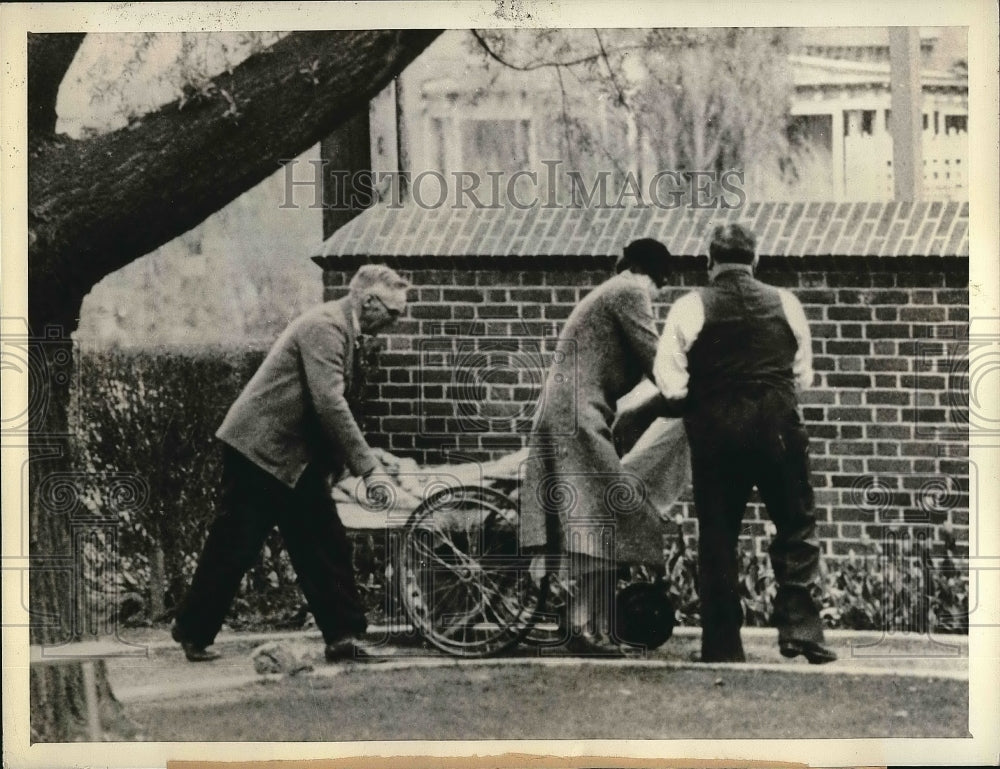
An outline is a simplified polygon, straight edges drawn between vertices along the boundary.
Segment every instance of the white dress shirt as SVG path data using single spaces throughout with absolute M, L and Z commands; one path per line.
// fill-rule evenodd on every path
M 656 383 L 663 396 L 668 399 L 684 399 L 688 391 L 687 354 L 704 326 L 705 314 L 703 303 L 699 292 L 691 292 L 678 299 L 669 310 L 654 362 L 654 375 Z M 789 290 L 778 288 L 783 311 L 798 345 L 793 364 L 793 374 L 799 389 L 804 390 L 812 387 L 813 379 L 811 335 L 806 317 L 800 302 Z

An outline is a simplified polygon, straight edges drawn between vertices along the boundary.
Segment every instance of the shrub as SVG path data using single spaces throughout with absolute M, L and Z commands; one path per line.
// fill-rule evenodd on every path
M 943 544 L 944 556 L 934 559 L 926 536 L 911 544 L 906 541 L 881 543 L 866 539 L 858 544 L 865 548 L 860 556 L 853 551 L 844 559 L 825 561 L 813 593 L 821 606 L 821 617 L 828 628 L 934 633 L 967 633 L 969 604 L 968 571 L 955 562 L 956 543 L 946 526 L 938 530 Z M 739 550 L 741 580 L 739 588 L 745 623 L 749 626 L 769 626 L 777 586 L 768 556 L 746 545 Z M 678 526 L 676 535 L 669 540 L 665 555 L 666 573 L 679 624 L 694 625 L 700 620 L 697 590 L 698 556 L 687 543 Z
M 92 513 L 117 517 L 122 587 L 143 596 L 151 610 L 169 610 L 179 599 L 192 573 L 208 526 L 216 510 L 221 454 L 214 433 L 227 409 L 263 358 L 264 351 L 172 348 L 152 350 L 110 350 L 81 355 L 76 434 L 80 466 L 85 470 L 86 502 Z M 134 487 L 133 505 L 124 505 L 114 498 L 115 479 L 128 479 Z
M 84 471 L 81 494 L 89 514 L 114 524 L 117 537 L 119 605 L 131 624 L 169 619 L 191 580 L 210 524 L 216 514 L 221 474 L 221 444 L 213 437 L 226 412 L 267 354 L 263 348 L 170 348 L 87 351 L 80 359 L 80 389 L 75 395 L 77 463 Z M 236 628 L 272 625 L 300 626 L 307 618 L 293 568 L 277 529 L 269 534 L 258 563 L 245 575 L 227 621 Z M 382 603 L 380 577 L 385 571 L 382 548 L 370 538 L 356 543 L 355 554 L 361 592 L 374 620 Z M 369 367 L 378 349 L 366 356 Z M 101 537 L 101 547 L 110 548 L 111 544 Z M 106 588 L 92 583 L 93 591 Z
M 169 348 L 150 350 L 89 351 L 80 357 L 80 386 L 75 410 L 78 466 L 85 470 L 81 492 L 86 510 L 99 520 L 112 521 L 117 535 L 119 603 L 135 623 L 169 618 L 189 583 L 218 502 L 221 450 L 213 435 L 228 408 L 263 359 L 264 349 Z M 828 627 L 945 632 L 968 632 L 968 572 L 955 562 L 956 544 L 947 525 L 933 529 L 943 541 L 943 557 L 933 558 L 926 537 L 914 543 L 859 541 L 860 554 L 825 562 L 817 594 Z M 259 561 L 245 576 L 228 621 L 233 627 L 302 626 L 308 619 L 291 564 L 277 531 L 270 533 Z M 697 555 L 676 525 L 676 533 L 667 539 L 661 573 L 665 575 L 679 624 L 698 624 Z M 353 533 L 355 565 L 362 597 L 372 621 L 382 620 L 387 607 L 385 538 L 371 533 Z M 747 625 L 768 625 L 776 589 L 768 556 L 749 546 L 740 548 L 740 593 Z M 90 552 L 102 575 L 108 571 L 92 543 Z M 647 574 L 625 573 L 623 580 L 652 578 Z M 498 480 L 502 494 L 514 489 Z

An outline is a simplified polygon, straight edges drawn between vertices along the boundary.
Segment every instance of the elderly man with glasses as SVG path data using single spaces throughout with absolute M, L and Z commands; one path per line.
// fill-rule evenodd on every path
M 325 656 L 329 662 L 368 656 L 358 638 L 368 627 L 354 576 L 350 543 L 330 492 L 329 479 L 347 470 L 364 481 L 369 492 L 372 477 L 387 478 L 354 417 L 348 402 L 359 385 L 357 370 L 360 334 L 375 334 L 389 327 L 406 309 L 408 282 L 385 265 L 364 265 L 351 279 L 348 296 L 321 304 L 295 319 L 276 341 L 260 367 L 234 403 L 216 434 L 223 444 L 222 507 L 212 525 L 189 590 L 176 615 L 172 634 L 191 662 L 210 661 L 220 656 L 210 649 L 245 573 L 256 562 L 268 532 L 276 525 L 280 531 L 309 606 L 326 643 Z

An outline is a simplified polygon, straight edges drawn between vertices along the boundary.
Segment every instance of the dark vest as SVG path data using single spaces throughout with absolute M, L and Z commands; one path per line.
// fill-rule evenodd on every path
M 795 383 L 792 367 L 798 344 L 784 313 L 778 290 L 758 281 L 745 272 L 733 270 L 719 274 L 710 286 L 699 290 L 705 313 L 705 324 L 688 353 L 689 401 L 693 407 L 708 406 L 720 399 L 739 397 L 755 398 L 761 392 L 779 392 L 795 397 Z

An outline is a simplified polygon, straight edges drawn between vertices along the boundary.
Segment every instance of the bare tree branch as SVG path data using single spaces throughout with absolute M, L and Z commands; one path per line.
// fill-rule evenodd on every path
M 601 50 L 597 53 L 566 61 L 539 62 L 528 65 L 517 64 L 508 60 L 496 52 L 476 29 L 469 30 L 476 41 L 489 57 L 507 68 L 522 72 L 528 72 L 546 68 L 554 69 L 557 75 L 560 91 L 563 131 L 570 162 L 574 164 L 573 148 L 570 130 L 571 119 L 569 115 L 567 94 L 563 77 L 563 69 L 569 71 L 577 78 L 577 82 L 583 83 L 576 71 L 577 66 L 603 60 L 607 66 L 611 81 L 618 93 L 617 102 L 627 109 L 631 109 L 625 99 L 624 94 L 617 81 L 608 57 L 608 53 L 597 29 L 593 30 Z M 648 44 L 614 47 L 614 53 L 649 49 Z M 616 170 L 621 171 L 621 166 L 616 158 L 598 141 L 599 147 L 603 155 L 614 163 Z
M 356 30 L 294 33 L 206 84 L 201 90 L 134 121 L 126 128 L 81 141 L 65 139 L 43 146 L 30 160 L 28 187 L 29 229 L 29 310 L 35 318 L 76 311 L 80 300 L 99 279 L 190 229 L 277 170 L 281 161 L 297 157 L 363 106 L 438 35 L 439 31 Z
M 606 50 L 597 53 L 565 61 L 541 62 L 528 65 L 517 64 L 506 59 L 491 48 L 489 44 L 477 30 L 471 29 L 470 31 L 476 41 L 489 57 L 506 67 L 515 70 L 525 72 L 533 71 L 545 68 L 554 68 L 571 67 L 594 62 L 607 57 Z M 623 46 L 612 50 L 615 52 L 622 52 L 634 50 L 648 50 L 648 45 L 637 45 L 633 46 Z
M 618 95 L 618 103 L 627 110 L 632 111 L 626 101 L 624 93 L 618 82 L 609 60 L 608 55 L 598 29 L 593 29 L 594 33 L 597 40 L 602 58 L 608 71 L 609 77 Z
M 564 62 L 542 62 L 530 65 L 520 65 L 506 60 L 493 50 L 488 43 L 476 29 L 469 30 L 477 42 L 482 47 L 489 57 L 506 67 L 515 70 L 525 72 L 546 68 L 556 68 L 573 66 L 594 61 L 599 58 L 601 54 L 595 54 Z
M 569 128 L 569 117 L 567 107 L 567 97 L 564 85 L 561 68 L 556 68 L 556 72 L 558 79 L 560 89 L 561 97 L 562 121 L 567 150 L 568 157 L 571 164 L 575 165 L 573 150 Z

